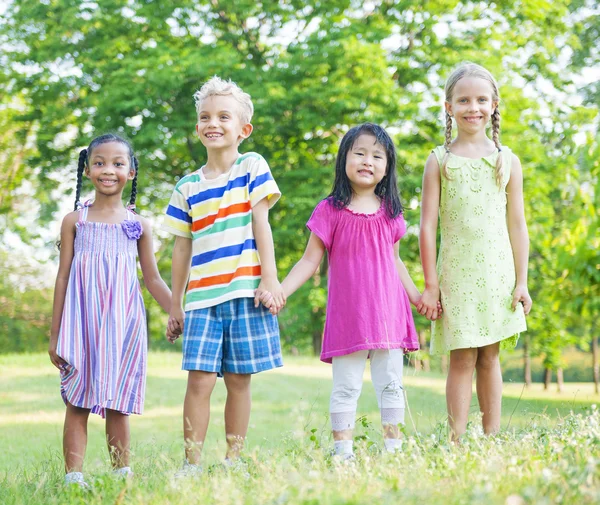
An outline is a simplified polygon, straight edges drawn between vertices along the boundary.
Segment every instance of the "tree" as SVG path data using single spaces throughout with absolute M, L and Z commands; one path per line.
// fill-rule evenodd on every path
M 442 141 L 440 110 L 443 82 L 453 65 L 468 59 L 482 63 L 499 78 L 502 94 L 503 141 L 513 146 L 525 166 L 525 191 L 532 246 L 531 290 L 537 305 L 530 321 L 532 354 L 559 351 L 566 337 L 583 335 L 593 316 L 585 314 L 573 332 L 575 306 L 567 305 L 568 317 L 553 313 L 562 282 L 556 272 L 560 263 L 552 245 L 566 225 L 579 218 L 579 208 L 564 209 L 562 197 L 579 177 L 575 171 L 578 148 L 570 136 L 597 128 L 597 86 L 586 89 L 587 113 L 572 99 L 575 77 L 599 62 L 595 42 L 598 31 L 598 7 L 583 0 L 521 2 L 505 0 L 490 4 L 450 0 L 421 2 L 380 0 L 366 4 L 353 0 L 264 2 L 205 0 L 178 0 L 173 2 L 110 0 L 95 2 L 22 0 L 11 4 L 1 19 L 0 42 L 6 50 L 0 58 L 5 95 L 1 106 L 19 104 L 0 124 L 0 142 L 11 141 L 8 158 L 0 158 L 2 173 L 18 173 L 13 184 L 29 179 L 41 204 L 39 227 L 55 218 L 58 200 L 50 195 L 64 180 L 65 167 L 74 167 L 69 176 L 74 187 L 76 153 L 94 136 L 109 129 L 130 137 L 141 161 L 139 209 L 145 213 L 162 214 L 175 180 L 203 164 L 204 152 L 194 133 L 195 113 L 191 96 L 204 80 L 215 74 L 233 79 L 252 95 L 256 110 L 253 134 L 241 149 L 259 151 L 269 162 L 284 196 L 271 212 L 279 270 L 284 274 L 300 256 L 307 238 L 306 222 L 317 201 L 328 194 L 333 178 L 333 163 L 339 140 L 349 126 L 369 119 L 389 127 L 397 140 L 401 194 L 409 230 L 400 252 L 418 283 L 422 285 L 417 244 L 422 166 L 431 148 Z M 285 342 L 304 350 L 313 347 L 322 328 L 325 302 L 325 276 L 319 275 L 293 298 L 280 319 Z M 417 317 L 419 330 L 429 327 L 421 317 Z M 151 322 L 157 309 L 150 304 Z

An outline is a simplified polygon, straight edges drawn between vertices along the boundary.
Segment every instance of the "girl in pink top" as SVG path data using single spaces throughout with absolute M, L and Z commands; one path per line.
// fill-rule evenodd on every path
M 402 384 L 403 353 L 417 350 L 419 346 L 410 306 L 418 303 L 421 297 L 399 256 L 399 242 L 406 229 L 397 187 L 395 147 L 392 140 L 383 128 L 370 122 L 350 129 L 342 140 L 336 162 L 336 175 L 333 190 L 328 198 L 318 204 L 307 224 L 311 234 L 303 257 L 293 268 L 282 284 L 286 298 L 292 294 L 314 274 L 327 250 L 329 259 L 327 311 L 321 360 L 332 364 L 333 386 L 330 403 L 331 420 L 336 454 L 343 459 L 353 458 L 352 437 L 363 374 L 367 358 L 371 358 L 371 374 L 381 412 L 386 450 L 395 451 L 401 447 L 399 424 L 403 423 L 405 406 Z M 271 300 L 269 293 L 258 293 L 257 297 L 269 307 Z

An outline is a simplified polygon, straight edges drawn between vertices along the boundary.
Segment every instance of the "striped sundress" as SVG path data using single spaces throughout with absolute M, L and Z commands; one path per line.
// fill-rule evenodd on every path
M 127 210 L 127 219 L 119 224 L 87 222 L 88 205 L 79 211 L 74 246 L 74 251 L 58 340 L 57 353 L 67 364 L 61 371 L 61 394 L 64 401 L 105 417 L 106 408 L 126 414 L 141 414 L 143 410 L 146 374 L 147 339 L 145 311 L 137 273 L 137 240 L 141 234 L 141 224 L 131 211 Z

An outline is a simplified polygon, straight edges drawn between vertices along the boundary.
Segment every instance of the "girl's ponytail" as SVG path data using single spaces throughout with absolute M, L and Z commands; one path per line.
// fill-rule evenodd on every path
M 133 163 L 135 170 L 135 175 L 132 181 L 131 195 L 130 196 L 129 207 L 133 209 L 135 208 L 136 197 L 137 195 L 137 183 L 139 164 L 138 159 L 134 156 L 132 156 Z
M 500 112 L 497 106 L 491 116 L 492 128 L 492 139 L 495 145 L 498 150 L 498 155 L 496 163 L 496 182 L 499 188 L 501 188 L 503 178 L 504 174 L 504 169 L 502 159 L 501 150 L 501 145 L 499 140 L 500 126 Z
M 75 199 L 74 210 L 78 210 L 80 206 L 80 196 L 82 184 L 82 179 L 83 173 L 87 160 L 87 151 L 88 150 L 84 149 L 80 151 L 77 172 L 77 181 L 76 186 Z
M 446 111 L 445 113 L 446 117 L 445 140 L 444 146 L 445 152 L 442 162 L 441 171 L 443 175 L 446 179 L 450 179 L 449 174 L 447 167 L 447 163 L 450 151 L 450 146 L 452 139 L 452 116 Z

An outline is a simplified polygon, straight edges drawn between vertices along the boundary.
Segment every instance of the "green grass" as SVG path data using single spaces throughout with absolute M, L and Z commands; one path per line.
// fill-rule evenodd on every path
M 540 384 L 527 391 L 519 384 L 505 384 L 501 436 L 482 438 L 475 394 L 473 398 L 471 428 L 462 447 L 448 446 L 445 435 L 444 377 L 405 370 L 405 383 L 410 409 L 407 419 L 405 452 L 396 456 L 383 455 L 377 404 L 370 382 L 365 383 L 357 415 L 364 416 L 355 433 L 359 439 L 356 464 L 338 466 L 328 457 L 331 444 L 327 412 L 331 384 L 329 367 L 315 359 L 287 357 L 285 368 L 260 374 L 253 379 L 253 407 L 246 452 L 251 479 L 218 470 L 225 450 L 223 413 L 225 390 L 220 380 L 213 395 L 210 426 L 203 455 L 206 474 L 200 481 L 174 484 L 171 476 L 182 463 L 181 416 L 187 374 L 180 370 L 180 356 L 175 353 L 150 353 L 145 414 L 131 417 L 134 481 L 125 483 L 110 478 L 103 423 L 99 416 L 91 416 L 85 469 L 94 485 L 90 494 L 63 487 L 61 444 L 64 407 L 59 394 L 59 377 L 45 355 L 5 355 L 0 358 L 0 504 L 117 503 L 162 503 L 277 504 L 400 503 L 457 504 L 600 503 L 600 414 L 592 405 L 600 400 L 590 384 L 566 383 L 564 393 L 544 392 Z

